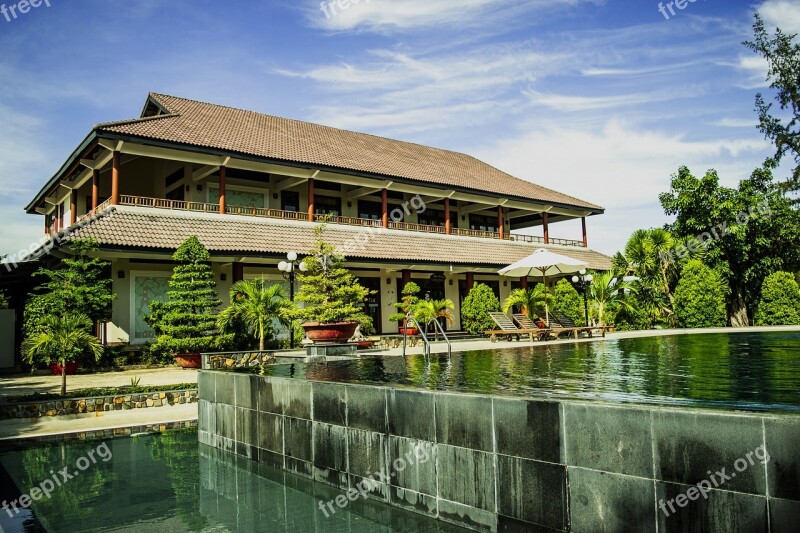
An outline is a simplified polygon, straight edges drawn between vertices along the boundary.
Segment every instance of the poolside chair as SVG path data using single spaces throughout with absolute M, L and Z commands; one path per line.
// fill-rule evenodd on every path
M 523 329 L 517 328 L 508 316 L 500 312 L 488 312 L 489 315 L 498 327 L 500 329 L 494 330 L 488 330 L 484 333 L 491 335 L 493 343 L 495 341 L 497 336 L 505 336 L 510 340 L 512 336 L 515 336 L 518 341 L 521 335 L 529 335 L 532 342 L 535 336 L 539 339 L 541 330 L 535 327 L 531 329 Z
M 553 319 L 559 323 L 562 328 L 573 331 L 576 338 L 577 338 L 579 333 L 587 333 L 588 337 L 592 337 L 594 331 L 600 331 L 603 337 L 605 337 L 605 328 L 587 327 L 582 327 L 578 326 L 568 317 L 559 311 L 555 309 L 551 311 L 551 324 L 553 323 Z
M 540 327 L 524 313 L 512 314 L 513 319 L 519 324 L 520 328 L 528 330 L 535 330 L 539 332 L 539 340 L 549 340 L 550 338 L 554 339 L 558 338 L 558 332 L 546 327 Z

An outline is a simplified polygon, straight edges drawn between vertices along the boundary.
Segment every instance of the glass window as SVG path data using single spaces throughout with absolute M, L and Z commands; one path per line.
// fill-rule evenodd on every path
M 475 230 L 491 232 L 498 232 L 497 217 L 488 216 L 471 214 L 469 217 L 470 229 Z
M 318 195 L 315 195 L 314 200 L 314 209 L 316 215 L 324 215 L 341 216 L 341 198 Z
M 300 208 L 299 192 L 295 191 L 281 191 L 281 209 L 284 211 L 298 212 Z

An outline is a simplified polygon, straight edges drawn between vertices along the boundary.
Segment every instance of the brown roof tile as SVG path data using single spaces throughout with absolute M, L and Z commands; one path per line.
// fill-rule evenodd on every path
M 426 146 L 238 109 L 154 93 L 149 96 L 170 112 L 166 115 L 96 125 L 96 130 L 221 150 L 290 162 L 324 166 L 453 187 L 598 211 L 601 207 L 570 196 L 512 176 L 466 154 Z
M 115 246 L 132 249 L 159 249 L 172 252 L 189 236 L 196 235 L 213 254 L 219 255 L 227 253 L 284 254 L 290 250 L 303 251 L 311 248 L 314 242 L 314 223 L 222 215 L 167 211 L 145 208 L 118 207 L 109 209 L 87 225 L 73 233 L 68 239 L 94 237 L 104 246 Z M 606 270 L 611 269 L 611 258 L 598 252 L 582 248 L 421 233 L 405 231 L 364 228 L 329 224 L 325 239 L 343 250 L 349 259 L 379 260 L 396 263 L 421 262 L 444 265 L 454 264 L 493 267 L 501 268 L 526 256 L 539 248 L 548 248 L 564 255 L 585 261 L 591 269 Z

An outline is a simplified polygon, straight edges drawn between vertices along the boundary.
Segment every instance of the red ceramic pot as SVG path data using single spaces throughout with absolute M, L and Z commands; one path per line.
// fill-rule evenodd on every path
M 413 326 L 409 327 L 403 327 L 399 328 L 399 332 L 401 335 L 414 336 L 418 334 L 419 334 L 419 329 Z
M 353 337 L 358 326 L 358 322 L 321 323 L 315 322 L 307 322 L 302 325 L 308 339 L 315 343 L 346 343 L 349 339 Z
M 53 375 L 62 375 L 62 365 L 57 361 L 51 361 L 49 367 Z M 78 366 L 78 362 L 66 362 L 66 375 L 73 375 L 77 373 Z
M 202 359 L 200 354 L 175 354 L 174 357 L 177 363 L 181 368 L 187 369 L 198 369 L 202 367 L 201 363 Z

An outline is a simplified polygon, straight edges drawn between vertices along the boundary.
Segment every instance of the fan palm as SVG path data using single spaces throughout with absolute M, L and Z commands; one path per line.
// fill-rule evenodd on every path
M 231 305 L 220 313 L 217 319 L 217 326 L 223 333 L 233 331 L 237 322 L 243 323 L 248 330 L 259 342 L 259 350 L 264 351 L 266 339 L 271 329 L 272 320 L 277 319 L 282 325 L 289 325 L 289 320 L 284 313 L 294 305 L 288 299 L 282 286 L 262 280 L 245 280 L 235 283 L 231 289 Z
M 526 289 L 521 288 L 513 290 L 503 304 L 503 311 L 507 313 L 511 309 L 515 307 L 522 309 L 532 321 L 537 314 L 541 315 L 545 314 L 545 307 L 554 305 L 555 299 L 545 288 L 543 284 L 538 284 L 532 288 Z
M 58 360 L 62 367 L 62 383 L 61 392 L 62 396 L 66 396 L 66 362 L 78 359 L 83 353 L 90 351 L 98 361 L 103 352 L 103 347 L 96 337 L 89 332 L 92 325 L 91 321 L 85 314 L 72 314 L 63 316 L 51 315 L 43 317 L 37 332 L 23 341 L 22 352 L 25 359 L 28 363 L 33 364 L 38 361 L 48 362 L 52 360 Z
M 610 272 L 602 272 L 594 275 L 594 279 L 589 294 L 593 305 L 597 312 L 599 323 L 601 327 L 606 325 L 606 315 L 609 310 L 614 307 L 619 307 L 632 312 L 634 308 L 631 303 L 630 299 L 626 298 L 626 293 L 635 292 L 632 284 L 620 278 L 615 277 L 614 273 Z
M 444 317 L 446 321 L 451 326 L 454 322 L 454 316 L 450 310 L 454 308 L 454 303 L 448 299 L 434 299 L 430 300 L 421 300 L 414 305 L 414 318 L 421 324 L 425 324 L 426 328 L 434 321 Z M 438 331 L 435 330 L 435 334 L 438 338 Z

